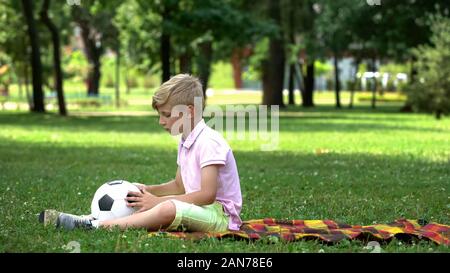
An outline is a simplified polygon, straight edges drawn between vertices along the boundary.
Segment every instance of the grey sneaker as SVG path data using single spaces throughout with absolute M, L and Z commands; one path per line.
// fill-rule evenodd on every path
M 91 221 L 88 217 L 70 214 L 59 212 L 55 210 L 45 210 L 40 213 L 39 217 L 39 221 L 45 225 L 45 226 L 49 225 L 53 225 L 57 228 L 63 228 L 68 230 L 72 230 L 75 228 L 79 228 L 92 229 L 93 227 Z

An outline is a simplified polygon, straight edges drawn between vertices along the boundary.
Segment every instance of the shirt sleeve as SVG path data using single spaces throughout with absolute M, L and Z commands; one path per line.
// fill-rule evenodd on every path
M 202 146 L 200 150 L 199 159 L 200 167 L 202 168 L 206 166 L 216 164 L 221 165 L 225 165 L 226 163 L 227 155 L 230 149 L 227 147 L 218 142 L 213 139 L 209 139 L 202 143 Z

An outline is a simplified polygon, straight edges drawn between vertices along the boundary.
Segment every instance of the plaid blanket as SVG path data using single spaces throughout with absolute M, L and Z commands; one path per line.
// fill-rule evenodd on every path
M 284 240 L 290 242 L 298 240 L 318 240 L 328 243 L 335 243 L 344 239 L 370 241 L 388 241 L 395 237 L 395 238 L 406 241 L 419 240 L 423 239 L 432 241 L 438 244 L 450 245 L 450 226 L 431 222 L 430 224 L 423 220 L 414 220 L 400 219 L 388 224 L 378 224 L 366 226 L 354 225 L 350 225 L 329 220 L 280 220 L 269 218 L 245 221 L 239 231 L 213 232 L 169 232 L 165 231 L 149 232 L 149 236 L 164 236 L 176 238 L 199 240 L 206 238 L 230 238 L 256 240 L 265 238 L 273 241 Z

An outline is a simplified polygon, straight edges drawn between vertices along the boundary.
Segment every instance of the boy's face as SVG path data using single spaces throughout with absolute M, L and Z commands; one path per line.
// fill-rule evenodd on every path
M 169 103 L 165 103 L 164 105 L 160 106 L 157 107 L 159 115 L 159 124 L 167 131 L 172 135 L 179 135 L 177 134 L 183 133 L 183 127 L 182 122 L 176 122 L 179 120 L 183 118 L 183 113 L 178 114 L 180 115 L 172 116 L 172 105 Z M 178 128 L 173 128 L 175 123 L 176 124 Z M 189 106 L 189 110 L 191 110 L 190 108 L 194 108 L 190 106 Z

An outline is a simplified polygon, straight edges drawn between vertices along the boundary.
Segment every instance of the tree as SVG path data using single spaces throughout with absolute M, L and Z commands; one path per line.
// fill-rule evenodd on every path
M 341 107 L 340 95 L 341 87 L 340 77 L 339 60 L 347 50 L 352 40 L 351 29 L 349 26 L 351 25 L 350 21 L 354 13 L 357 13 L 361 5 L 365 5 L 357 2 L 358 1 L 339 0 L 331 1 L 326 1 L 322 0 L 320 3 L 320 14 L 317 20 L 317 29 L 325 47 L 329 50 L 329 55 L 333 56 L 334 72 L 334 82 L 336 102 L 336 107 L 339 108 Z
M 13 2 L 6 0 L 0 0 L 0 8 L 2 11 L 2 16 L 0 16 L 0 53 L 3 64 L 9 65 L 8 74 L 14 74 L 19 88 L 19 97 L 23 98 L 23 83 L 28 81 L 27 73 L 29 65 L 29 56 L 27 44 L 28 39 L 27 34 L 27 30 L 24 18 L 23 19 L 22 4 L 19 2 Z M 31 100 L 28 100 L 31 109 L 32 104 Z M 28 92 L 28 84 L 26 84 L 25 88 Z
M 161 63 L 160 43 L 161 29 L 161 16 L 154 10 L 153 1 L 135 0 L 129 0 L 124 2 L 117 8 L 115 17 L 113 22 L 119 31 L 119 39 L 122 59 L 125 66 L 125 80 L 128 93 L 129 91 L 129 84 L 133 79 L 129 78 L 129 71 L 131 67 L 137 71 L 147 74 L 153 74 L 160 70 L 159 63 Z
M 284 71 L 285 63 L 285 50 L 282 29 L 279 27 L 279 33 L 269 38 L 269 54 L 268 59 L 264 61 L 262 73 L 263 73 L 262 79 L 263 85 L 263 105 L 278 105 L 283 108 L 284 106 L 282 90 L 283 92 Z M 269 16 L 277 26 L 281 26 L 281 10 L 279 0 L 269 0 Z
M 450 113 L 450 18 L 441 16 L 434 16 L 431 21 L 431 28 L 432 32 L 431 41 L 431 45 L 422 45 L 413 50 L 413 54 L 417 60 L 416 64 L 418 80 L 410 84 L 408 88 L 408 95 L 409 102 L 415 110 L 435 113 L 436 119 L 440 119 L 442 115 Z
M 113 17 L 114 19 L 116 9 L 119 3 L 118 1 L 99 1 L 92 0 L 83 2 L 83 5 L 72 5 L 72 17 L 80 29 L 80 33 L 84 44 L 84 51 L 89 63 L 89 66 L 87 82 L 87 94 L 93 96 L 98 96 L 99 92 L 101 73 L 101 63 L 100 59 L 104 52 L 105 48 L 109 46 L 115 48 L 119 34 L 116 28 L 112 22 Z
M 170 30 L 170 26 L 168 26 L 172 20 L 173 14 L 177 12 L 178 8 L 178 0 L 163 0 L 161 3 L 162 30 L 161 32 L 160 43 L 161 60 L 162 68 L 162 83 L 170 79 L 171 72 L 170 65 L 171 40 Z
M 284 30 L 287 47 L 287 53 L 289 57 L 289 104 L 295 104 L 293 91 L 294 87 L 294 79 L 298 78 L 298 83 L 301 93 L 303 107 L 310 107 L 314 106 L 313 98 L 313 94 L 315 87 L 315 69 L 314 65 L 315 61 L 321 54 L 322 49 L 317 36 L 316 25 L 315 23 L 318 12 L 314 9 L 315 1 L 311 0 L 301 1 L 289 0 L 285 0 L 281 2 L 282 4 L 282 26 Z M 299 68 L 300 78 L 297 72 L 297 65 Z
M 63 73 L 61 67 L 60 48 L 60 44 L 59 31 L 58 29 L 49 17 L 48 11 L 50 4 L 50 0 L 44 0 L 40 14 L 41 20 L 47 27 L 51 34 L 53 46 L 53 61 L 55 82 L 55 86 L 57 94 L 59 109 L 59 113 L 64 116 L 67 115 L 66 105 L 65 104 L 63 86 Z
M 42 87 L 42 68 L 40 52 L 40 47 L 39 34 L 36 28 L 36 23 L 34 19 L 33 10 L 33 1 L 29 0 L 22 0 L 22 5 L 24 14 L 28 28 L 28 32 L 31 48 L 31 56 L 30 61 L 32 69 L 33 93 L 33 103 L 31 111 L 41 113 L 45 113 L 44 101 L 44 97 Z
M 157 39 L 158 43 L 157 45 L 150 41 L 142 41 L 137 44 L 137 48 L 143 47 L 147 49 L 151 48 L 147 57 L 151 60 L 149 66 L 153 67 L 157 61 L 160 65 L 161 75 L 161 83 L 169 80 L 172 74 L 173 52 L 173 41 L 175 29 L 179 27 L 174 17 L 179 15 L 180 11 L 179 7 L 183 1 L 181 0 L 163 0 L 159 1 L 133 0 L 128 3 L 124 3 L 123 5 L 130 5 L 130 9 L 134 14 L 128 14 L 127 18 L 134 15 L 139 17 L 136 18 L 137 23 L 144 27 L 144 29 L 138 29 L 132 26 L 125 26 L 125 29 L 132 31 L 132 33 L 141 35 L 141 38 L 150 37 L 154 40 Z M 136 5 L 139 9 L 133 9 Z M 122 28 L 125 24 L 121 24 Z M 159 59 L 155 59 L 156 55 Z
M 174 54 L 180 61 L 180 72 L 191 71 L 198 75 L 202 83 L 204 94 L 208 88 L 211 71 L 211 65 L 214 60 L 225 59 L 229 60 L 230 56 L 237 50 L 244 48 L 250 43 L 271 29 L 262 24 L 261 21 L 247 14 L 243 8 L 246 3 L 237 1 L 221 1 L 207 0 L 201 1 L 185 0 L 180 2 L 180 12 L 173 16 L 172 21 L 172 42 Z
M 415 55 L 411 53 L 410 49 L 429 42 L 429 38 L 431 33 L 429 27 L 426 23 L 426 19 L 428 15 L 441 11 L 450 10 L 450 2 L 445 0 L 437 0 L 433 1 L 423 0 L 418 0 L 396 1 L 383 1 L 382 5 L 378 5 L 369 6 L 362 2 L 353 4 L 358 7 L 357 12 L 353 12 L 348 25 L 354 38 L 353 39 L 362 45 L 363 54 L 359 55 L 372 60 L 378 60 L 389 59 L 398 62 L 410 62 L 411 66 L 409 80 L 414 81 L 417 77 L 416 64 Z M 412 106 L 407 103 L 402 108 L 403 111 L 410 111 Z

